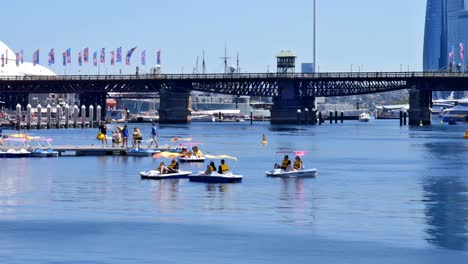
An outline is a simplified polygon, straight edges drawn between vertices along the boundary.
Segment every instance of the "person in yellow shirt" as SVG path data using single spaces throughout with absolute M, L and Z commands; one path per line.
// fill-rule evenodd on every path
M 276 163 L 274 166 L 275 169 L 281 169 L 286 170 L 288 166 L 291 162 L 289 159 L 288 155 L 285 155 L 283 160 L 281 164 L 282 165 L 280 165 Z

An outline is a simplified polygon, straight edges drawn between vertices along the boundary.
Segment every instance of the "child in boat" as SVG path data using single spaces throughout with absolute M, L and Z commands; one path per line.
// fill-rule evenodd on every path
M 161 162 L 157 168 L 157 171 L 161 172 L 159 173 L 162 174 L 166 171 L 165 163 L 163 162 Z

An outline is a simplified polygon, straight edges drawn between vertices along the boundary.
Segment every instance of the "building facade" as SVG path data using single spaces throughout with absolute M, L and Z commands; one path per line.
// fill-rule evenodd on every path
M 423 59 L 423 71 L 451 71 L 468 72 L 468 67 L 465 57 L 465 47 L 468 42 L 468 0 L 427 0 L 425 27 Z M 442 92 L 434 92 L 433 99 L 446 99 L 451 93 L 449 90 Z M 466 92 L 456 92 L 452 93 L 456 99 L 466 97 Z

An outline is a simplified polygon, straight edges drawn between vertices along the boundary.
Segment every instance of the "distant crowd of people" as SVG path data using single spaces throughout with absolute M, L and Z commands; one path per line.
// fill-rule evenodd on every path
M 128 148 L 129 129 L 127 123 L 122 127 L 118 127 L 112 131 L 112 147 L 118 147 L 121 143 L 120 147 L 124 147 Z M 103 145 L 108 146 L 107 136 L 107 132 L 108 128 L 107 127 L 106 122 L 103 121 L 98 128 L 97 138 Z M 141 131 L 136 127 L 134 127 L 132 137 L 133 141 L 132 142 L 132 148 L 140 148 L 141 142 L 143 141 L 143 137 Z M 158 145 L 157 137 L 159 137 L 158 130 L 154 121 L 152 124 L 150 135 L 151 140 L 149 146 L 152 146 L 153 142 L 156 148 Z

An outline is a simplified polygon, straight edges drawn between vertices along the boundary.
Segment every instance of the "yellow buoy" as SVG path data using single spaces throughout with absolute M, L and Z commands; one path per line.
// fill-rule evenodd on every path
M 465 132 L 464 137 L 464 139 L 468 139 L 468 128 Z
M 263 134 L 261 143 L 263 144 L 267 144 L 266 136 L 267 135 Z
M 419 125 L 421 128 L 423 125 L 423 123 L 421 119 Z

